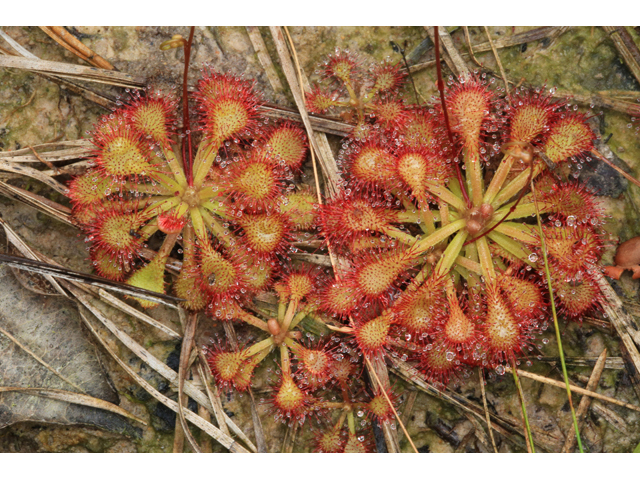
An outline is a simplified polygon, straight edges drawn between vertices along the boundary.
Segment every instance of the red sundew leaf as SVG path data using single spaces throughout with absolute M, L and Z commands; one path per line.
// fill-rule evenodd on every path
M 566 281 L 558 275 L 552 270 L 552 282 L 554 294 L 560 306 L 559 312 L 571 321 L 581 321 L 581 317 L 589 312 L 597 311 L 604 300 L 600 289 L 593 277 L 589 274 L 585 274 L 578 280 Z
M 307 190 L 302 190 L 298 191 L 293 191 L 286 194 L 286 200 L 279 205 L 279 209 L 281 214 L 285 215 L 290 224 L 297 230 L 310 230 L 316 226 L 319 216 L 319 210 L 316 196 Z
M 345 277 L 345 283 L 361 298 L 367 301 L 386 306 L 390 303 L 392 294 L 397 293 L 401 282 L 407 277 L 413 264 L 413 259 L 401 249 L 395 249 L 390 251 L 372 253 L 368 252 L 363 253 L 354 261 L 352 271 Z
M 389 341 L 388 337 L 394 320 L 392 313 L 387 313 L 367 321 L 359 322 L 355 327 L 355 338 L 359 348 L 362 352 L 368 355 L 372 355 L 380 352 L 389 345 Z
M 497 286 L 490 284 L 487 288 L 486 301 L 486 313 L 482 327 L 482 331 L 486 347 L 490 356 L 497 361 L 513 358 L 528 344 L 527 330 L 523 322 L 520 322 L 516 316 L 513 308 L 505 298 Z
M 198 83 L 196 97 L 199 103 L 199 107 L 202 113 L 202 125 L 205 134 L 215 142 L 221 143 L 226 140 L 238 138 L 257 129 L 257 115 L 260 102 L 254 90 L 254 85 L 246 81 L 224 74 L 208 71 Z
M 310 406 L 313 400 L 311 396 L 303 389 L 297 385 L 291 376 L 283 373 L 280 382 L 272 399 L 272 403 L 275 410 L 279 412 L 288 421 L 299 421 L 304 420 L 305 416 L 310 412 Z
M 247 208 L 264 210 L 273 208 L 282 200 L 282 192 L 284 184 L 281 178 L 281 173 L 278 167 L 267 158 L 261 155 L 254 154 L 248 157 L 239 157 L 239 161 L 233 163 L 227 170 L 222 187 L 227 194 L 231 196 L 241 209 Z
M 592 218 L 599 222 L 603 215 L 603 209 L 600 201 L 595 195 L 591 193 L 582 185 L 578 183 L 560 183 L 553 185 L 551 191 L 543 193 L 542 197 L 542 201 L 551 205 L 545 210 L 550 213 L 554 213 L 559 219 L 569 222 L 568 226 L 575 226 L 579 223 L 583 223 L 590 222 Z
M 489 119 L 489 115 L 494 99 L 494 95 L 483 82 L 475 77 L 470 77 L 463 83 L 456 83 L 449 91 L 447 95 L 447 104 L 451 113 L 452 121 L 452 128 L 462 136 L 462 142 L 465 147 L 474 151 L 478 151 L 483 126 Z
M 337 430 L 331 430 L 327 432 L 321 432 L 316 436 L 315 443 L 316 446 L 315 451 L 317 453 L 339 453 L 343 451 L 345 446 L 345 440 L 340 430 L 336 429 Z
M 407 108 L 402 100 L 392 99 L 386 99 L 380 100 L 366 106 L 366 111 L 374 116 L 376 124 L 381 126 L 386 131 L 400 130 L 404 128 L 409 117 L 408 118 Z
M 337 95 L 322 91 L 319 86 L 316 85 L 312 87 L 312 91 L 306 94 L 306 105 L 308 110 L 312 113 L 321 114 L 325 114 L 333 107 L 340 105 L 340 103 L 337 99 Z
M 417 368 L 424 375 L 427 380 L 446 385 L 451 377 L 456 372 L 462 369 L 460 362 L 456 362 L 457 353 L 451 349 L 441 341 L 426 344 L 420 353 Z
M 394 65 L 388 60 L 382 63 L 374 65 L 371 74 L 373 81 L 373 90 L 377 92 L 395 92 L 402 85 L 407 74 L 399 69 L 401 68 L 400 62 Z
M 94 171 L 81 176 L 77 176 L 70 182 L 68 187 L 69 191 L 68 195 L 74 206 L 81 208 L 86 207 L 102 200 L 106 197 L 111 190 L 113 180 L 109 178 L 104 177 L 99 173 Z
M 539 320 L 541 316 L 545 316 L 547 304 L 544 298 L 542 287 L 539 282 L 535 282 L 522 278 L 522 274 L 513 276 L 509 275 L 501 275 L 498 279 L 498 284 L 501 290 L 509 302 L 515 316 L 522 321 L 534 322 Z
M 572 227 L 563 225 L 557 226 L 543 226 L 544 235 L 551 268 L 563 278 L 570 279 L 580 274 L 586 273 L 589 269 L 594 268 L 600 258 L 602 251 L 602 242 L 600 237 L 589 224 L 582 224 Z
M 363 73 L 360 60 L 353 54 L 347 51 L 343 51 L 337 50 L 335 54 L 330 55 L 324 65 L 323 71 L 325 76 L 329 78 L 333 78 L 339 80 L 344 83 L 351 83 L 359 79 Z
M 267 133 L 264 139 L 264 144 L 262 147 L 270 159 L 278 165 L 289 170 L 299 171 L 303 162 L 306 158 L 308 147 L 307 138 L 304 130 L 289 122 L 285 122 Z
M 383 145 L 382 139 L 375 137 L 369 137 L 366 141 L 361 144 L 356 146 L 348 155 L 345 167 L 349 173 L 352 184 L 356 185 L 356 190 L 374 190 L 377 188 L 392 188 L 398 182 L 395 157 L 389 149 Z
M 199 282 L 200 287 L 209 297 L 218 299 L 225 297 L 234 296 L 241 293 L 242 289 L 246 289 L 241 273 L 242 263 L 233 258 L 228 258 L 210 244 L 208 243 L 200 243 L 197 250 L 197 261 L 201 275 Z
M 351 197 L 343 196 L 335 199 L 323 206 L 321 216 L 324 234 L 332 245 L 347 246 L 355 239 L 365 236 L 375 232 L 382 233 L 390 226 L 394 216 L 382 206 L 374 206 L 372 201 L 362 196 Z
M 319 268 L 308 264 L 304 264 L 301 266 L 295 267 L 283 275 L 281 279 L 274 287 L 280 296 L 282 301 L 286 301 L 295 300 L 300 301 L 306 298 L 308 299 L 316 295 L 321 285 L 325 280 L 324 276 Z
M 175 131 L 176 121 L 175 116 L 177 103 L 175 99 L 164 96 L 157 90 L 150 89 L 145 96 L 136 98 L 126 107 L 125 112 L 128 123 L 138 132 L 144 137 L 149 138 L 161 145 L 168 146 L 172 141 L 170 137 Z
M 536 145 L 540 143 L 549 130 L 550 126 L 556 119 L 557 115 L 557 111 L 563 104 L 559 102 L 555 102 L 551 96 L 542 94 L 528 90 L 517 92 L 512 99 L 513 106 L 509 112 L 508 119 L 510 127 L 508 137 L 510 140 L 535 144 Z
M 144 141 L 140 133 L 128 128 L 123 123 L 111 128 L 105 128 L 94 133 L 93 142 L 97 146 L 95 162 L 98 166 L 98 171 L 103 173 L 103 175 L 118 178 L 142 176 L 152 176 L 157 169 L 157 165 L 151 163 L 150 149 L 148 143 Z
M 593 143 L 595 136 L 593 132 L 587 123 L 585 115 L 578 113 L 565 113 L 552 125 L 543 147 L 545 155 L 553 162 L 557 164 L 567 160 L 571 157 L 577 156 L 593 149 Z
M 243 239 L 248 247 L 252 250 L 253 254 L 263 257 L 284 253 L 288 245 L 287 240 L 291 231 L 291 227 L 288 223 L 285 216 L 275 213 L 269 213 L 265 214 L 246 214 L 236 221 L 242 227 L 243 233 Z
M 412 292 L 404 292 L 398 299 L 393 306 L 396 322 L 410 333 L 414 335 L 425 335 L 433 332 L 436 326 L 442 323 L 445 319 L 447 302 L 444 292 L 442 280 L 435 279 L 431 276 L 421 287 Z

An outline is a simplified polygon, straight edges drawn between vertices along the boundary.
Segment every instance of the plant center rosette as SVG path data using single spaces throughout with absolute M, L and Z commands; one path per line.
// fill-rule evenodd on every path
M 165 268 L 171 253 L 182 259 L 182 268 L 172 287 L 189 310 L 207 309 L 211 315 L 229 319 L 238 317 L 239 306 L 247 296 L 266 289 L 274 276 L 279 256 L 288 252 L 291 233 L 297 228 L 306 229 L 313 220 L 313 196 L 293 190 L 290 183 L 306 156 L 306 137 L 300 128 L 287 123 L 271 126 L 259 114 L 259 100 L 250 83 L 229 75 L 207 72 L 198 84 L 196 94 L 202 139 L 193 158 L 181 154 L 176 133 L 176 101 L 151 89 L 144 95 L 132 94 L 132 100 L 101 119 L 94 129 L 95 167 L 86 174 L 72 180 L 69 190 L 75 220 L 86 233 L 91 258 L 97 271 L 103 276 L 157 292 L 165 292 Z M 152 238 L 162 243 L 156 252 L 146 248 Z M 151 301 L 139 301 L 145 307 L 155 306 Z M 191 139 L 182 135 L 184 142 Z
M 439 101 L 433 106 L 403 105 L 402 112 L 380 124 L 374 116 L 362 118 L 353 134 L 344 143 L 339 157 L 346 175 L 342 195 L 323 206 L 321 227 L 328 242 L 349 265 L 323 291 L 320 302 L 324 311 L 336 318 L 350 321 L 359 350 L 371 355 L 388 353 L 412 363 L 428 379 L 443 383 L 465 366 L 479 366 L 505 372 L 502 363 L 534 350 L 533 338 L 548 326 L 550 319 L 549 298 L 542 249 L 545 244 L 555 299 L 565 317 L 574 321 L 598 306 L 602 298 L 593 276 L 601 255 L 603 214 L 596 197 L 581 185 L 560 178 L 561 164 L 589 160 L 595 137 L 584 116 L 553 100 L 540 89 L 519 89 L 508 100 L 483 77 L 473 76 L 448 83 L 444 109 Z M 376 83 L 358 70 L 358 62 L 342 52 L 326 62 L 324 74 L 332 80 L 330 91 L 314 90 L 308 101 L 324 112 L 348 108 L 358 112 L 361 103 L 335 100 L 341 92 L 362 92 Z M 381 104 L 389 96 L 370 102 Z

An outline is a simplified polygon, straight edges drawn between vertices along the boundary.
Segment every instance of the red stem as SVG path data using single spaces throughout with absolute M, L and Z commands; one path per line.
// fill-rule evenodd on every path
M 188 41 L 184 46 L 184 57 L 183 92 L 183 126 L 182 153 L 184 164 L 185 174 L 189 186 L 193 186 L 193 158 L 189 114 L 188 91 L 188 74 L 190 61 L 191 47 L 194 35 L 195 27 L 191 27 Z
M 437 77 L 437 85 L 441 100 L 446 128 L 451 146 L 454 148 L 454 141 L 447 110 L 446 105 L 444 89 L 444 84 L 442 76 L 441 65 L 439 42 L 439 33 L 438 26 L 434 26 L 434 44 L 436 61 Z M 463 198 L 469 208 L 472 204 L 465 188 L 460 168 L 458 162 L 454 162 L 457 176 Z

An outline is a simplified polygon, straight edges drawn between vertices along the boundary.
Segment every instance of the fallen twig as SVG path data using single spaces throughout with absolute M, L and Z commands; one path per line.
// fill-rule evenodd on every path
M 55 41 L 69 51 L 96 67 L 108 70 L 113 70 L 116 68 L 102 57 L 86 46 L 67 31 L 64 27 L 58 26 L 41 26 L 40 28 Z
M 6 55 L 0 55 L 0 67 L 11 68 L 16 68 L 41 73 L 58 75 L 62 77 L 94 82 L 130 88 L 139 89 L 146 85 L 146 79 L 115 71 L 99 69 L 92 67 L 88 67 L 60 62 L 22 58 Z
M 603 395 L 588 390 L 577 386 L 570 385 L 570 392 L 585 395 L 607 402 L 640 412 L 640 407 L 634 405 L 627 402 L 625 402 Z M 557 387 L 565 389 L 566 387 L 565 383 L 536 374 L 518 369 L 517 371 L 520 376 L 528 378 Z M 511 367 L 505 367 L 507 371 L 511 371 Z
M 12 387 L 1 386 L 0 393 L 14 392 L 40 396 L 46 398 L 101 409 L 115 413 L 147 426 L 147 423 L 118 406 L 95 397 L 79 393 L 56 389 L 40 388 Z
M 595 391 L 600 380 L 601 375 L 604 369 L 607 354 L 607 350 L 605 348 L 599 357 L 586 387 L 587 390 L 591 391 Z M 584 418 L 588 410 L 592 400 L 591 397 L 583 396 L 577 408 L 576 413 L 579 428 L 581 429 L 584 423 Z M 572 452 L 574 450 L 576 441 L 575 432 L 572 431 L 568 432 L 566 440 L 561 452 L 564 453 Z

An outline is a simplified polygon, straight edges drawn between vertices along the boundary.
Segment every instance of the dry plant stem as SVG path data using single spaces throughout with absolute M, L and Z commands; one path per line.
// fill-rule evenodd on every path
M 285 437 L 282 444 L 281 453 L 292 453 L 298 429 L 299 423 L 294 423 L 292 427 L 288 429 L 285 433 Z
M 34 260 L 39 260 L 38 256 L 15 232 L 0 216 L 0 224 L 4 229 L 8 241 L 12 244 L 27 258 Z M 69 297 L 66 291 L 61 286 L 56 279 L 55 279 L 50 275 L 43 275 L 56 290 L 67 298 Z
M 177 413 L 180 407 L 175 401 L 169 399 L 160 393 L 134 371 L 122 360 L 118 357 L 97 332 L 81 310 L 80 312 L 85 324 L 105 349 L 112 357 L 125 371 L 129 375 L 144 389 L 152 396 L 161 403 Z M 234 453 L 249 453 L 245 448 L 238 444 L 235 440 L 221 432 L 218 428 L 214 426 L 189 410 L 185 410 L 184 414 L 187 420 L 200 428 L 230 451 Z
M 623 170 L 609 161 L 606 157 L 596 150 L 595 149 L 590 152 L 606 164 L 615 170 L 625 178 L 640 188 L 640 181 L 633 177 Z
M 202 453 L 213 453 L 213 446 L 212 439 L 208 436 L 203 436 L 205 437 L 200 439 L 200 442 Z M 198 415 L 205 421 L 211 423 L 211 414 L 207 409 L 200 405 L 198 405 L 197 410 Z M 194 372 L 194 378 L 196 375 Z
M 632 38 L 626 30 L 624 26 L 604 26 L 602 27 L 612 40 L 627 65 L 638 82 L 640 82 L 640 52 L 637 47 Z
M 638 351 L 638 345 L 640 345 L 640 332 L 633 318 L 626 312 L 620 299 L 607 281 L 597 269 L 594 276 L 606 300 L 603 304 L 604 310 L 622 341 L 636 370 L 640 372 L 640 354 Z
M 67 378 L 57 371 L 38 356 L 7 331 L 0 327 L 0 333 L 7 337 L 15 344 L 48 370 L 62 380 L 67 383 L 80 392 L 86 393 L 86 391 L 82 388 Z
M 100 409 L 113 412 L 140 423 L 147 426 L 147 423 L 133 415 L 119 406 L 110 403 L 98 398 L 83 394 L 63 390 L 43 388 L 11 387 L 1 386 L 0 393 L 7 392 L 13 392 L 39 396 L 46 398 Z
M 209 392 L 205 378 L 200 367 L 200 362 L 197 355 L 199 349 L 196 347 L 192 352 L 193 356 L 192 358 L 193 362 L 190 370 L 192 375 L 193 381 L 197 384 L 203 385 L 208 394 Z M 203 453 L 212 453 L 213 446 L 210 436 L 200 436 L 200 447 Z M 202 405 L 197 404 L 197 414 L 209 423 L 214 423 L 211 421 L 212 416 L 210 411 Z M 218 422 L 218 428 L 227 435 L 231 435 L 227 428 L 223 420 L 222 423 Z
M 255 52 L 266 74 L 269 81 L 275 92 L 281 92 L 284 88 L 278 76 L 261 34 L 258 27 L 254 26 L 247 26 L 246 29 Z
M 595 391 L 600 380 L 600 378 L 605 366 L 607 355 L 606 347 L 599 357 L 586 386 L 587 390 Z M 585 416 L 591 404 L 592 398 L 584 395 L 579 403 L 576 415 L 577 415 L 579 427 L 581 428 L 584 424 Z M 566 453 L 573 452 L 576 438 L 573 434 L 573 432 L 569 432 L 561 452 Z
M 246 444 L 252 452 L 257 453 L 257 448 L 246 435 L 227 415 L 224 411 L 220 399 L 220 395 L 215 384 L 212 380 L 203 352 L 199 350 L 198 354 L 200 361 L 198 368 L 204 372 L 205 376 L 204 386 L 208 397 L 211 403 L 213 413 L 218 421 L 220 430 L 225 434 L 230 436 L 230 430 Z M 209 406 L 199 403 L 201 405 L 209 410 Z M 208 385 L 213 385 L 213 392 L 212 392 Z
M 51 169 L 57 171 L 57 168 L 52 164 L 40 156 L 34 148 L 30 146 L 27 147 L 32 151 L 34 155 L 40 162 L 44 164 Z
M 63 185 L 50 177 L 35 169 L 24 165 L 19 166 L 0 160 L 0 170 L 2 170 L 27 176 L 40 181 L 63 195 L 67 195 L 67 188 Z
M 401 415 L 401 421 L 403 424 L 407 424 L 413 411 L 414 404 L 418 394 L 418 390 L 413 389 L 409 392 L 407 400 L 404 403 L 404 407 L 403 411 Z M 398 440 L 401 441 L 404 434 L 404 430 L 398 433 Z
M 374 356 L 365 360 L 374 392 L 382 391 L 386 398 L 386 401 L 391 405 L 392 411 L 394 408 L 386 394 L 385 389 L 390 389 L 390 382 L 388 370 L 382 356 Z M 399 453 L 400 451 L 396 428 L 391 429 L 392 421 L 388 421 L 381 424 L 388 453 Z M 349 417 L 350 421 L 354 421 L 353 412 L 349 412 Z M 351 323 L 353 326 L 353 319 L 349 317 Z
M 269 27 L 275 43 L 282 67 L 301 115 L 302 120 L 308 133 L 309 140 L 319 159 L 322 168 L 327 179 L 327 186 L 331 196 L 334 196 L 338 191 L 339 175 L 337 166 L 330 153 L 330 149 L 321 148 L 319 138 L 313 131 L 306 109 L 303 92 L 303 85 L 297 80 L 294 66 L 292 63 L 282 31 L 281 27 Z
M 88 57 L 88 61 L 97 67 L 109 70 L 117 70 L 112 64 L 85 45 L 74 36 L 69 33 L 64 27 L 56 26 L 50 26 L 51 30 L 53 31 L 69 45 L 73 48 L 77 50 L 82 54 Z
M 0 67 L 11 68 L 17 68 L 30 71 L 48 74 L 52 74 L 67 78 L 94 82 L 129 88 L 139 89 L 144 87 L 147 82 L 145 78 L 137 77 L 120 72 L 98 69 L 90 67 L 59 62 L 22 58 L 5 55 L 0 55 Z
M 494 453 L 498 453 L 491 423 L 491 420 L 488 408 L 485 387 L 484 382 L 485 384 L 484 376 L 482 368 L 478 367 L 479 380 L 480 384 L 483 403 L 486 419 L 488 429 L 490 438 Z
M 154 327 L 173 338 L 178 339 L 182 339 L 182 335 L 178 333 L 142 312 L 141 312 L 114 296 L 102 289 L 98 290 L 100 298 L 108 304 Z
M 194 342 L 195 331 L 197 324 L 197 313 L 190 313 L 187 317 L 182 344 L 179 366 L 178 384 L 179 416 L 181 426 L 185 436 L 194 452 L 199 453 L 203 452 L 193 437 L 188 427 L 184 414 L 186 397 L 183 393 L 184 383 L 187 372 L 189 369 L 189 359 Z
M 414 443 L 408 433 L 401 419 L 391 401 L 388 396 L 384 387 L 370 361 L 368 355 L 363 356 L 369 368 L 369 370 L 373 375 L 376 381 L 380 387 L 380 391 L 384 396 L 386 400 L 391 408 L 403 431 L 413 449 L 415 453 L 419 453 Z
M 249 386 L 248 391 L 251 404 L 251 413 L 255 436 L 257 449 L 258 453 L 266 453 L 267 451 L 266 441 L 260 417 L 258 414 L 252 388 Z M 239 348 L 239 346 L 234 326 L 231 321 L 224 321 L 223 326 L 226 336 L 232 347 L 236 352 Z
M 568 375 L 565 362 L 561 336 L 558 322 L 551 277 L 547 255 L 546 244 L 539 211 L 538 211 L 536 194 L 533 179 L 529 179 L 534 203 L 536 206 L 536 214 L 538 230 L 541 244 L 541 251 L 543 256 L 545 271 L 551 306 L 559 353 L 569 404 L 571 411 L 574 427 L 580 452 L 584 454 L 577 420 L 571 394 Z
M 150 353 L 118 327 L 99 310 L 95 305 L 100 300 L 95 300 L 82 290 L 80 286 L 71 282 L 64 281 L 65 285 L 78 300 L 83 305 L 115 336 L 128 348 L 146 364 L 152 369 L 158 373 L 177 388 L 178 384 L 178 374 Z M 193 383 L 189 381 L 185 381 L 184 386 L 185 393 L 198 402 L 211 409 L 211 405 L 205 394 L 195 387 Z
M 509 85 L 504 69 L 500 60 L 499 55 L 493 43 L 490 32 L 486 26 L 483 26 L 484 29 L 489 42 L 490 46 L 495 58 L 501 74 L 505 86 L 506 98 L 510 106 L 511 104 L 511 98 L 509 94 Z
M 513 35 L 501 37 L 493 42 L 495 48 L 500 49 L 532 42 L 542 40 L 546 38 L 555 38 L 569 30 L 570 27 L 541 27 Z M 491 46 L 488 41 L 473 46 L 474 52 L 484 52 L 492 50 Z
M 591 403 L 591 409 L 593 413 L 594 413 L 612 426 L 616 430 L 620 432 L 625 434 L 629 434 L 628 425 L 624 418 L 619 415 L 612 410 L 602 405 L 598 402 L 599 403 Z
M 555 38 L 569 30 L 570 27 L 540 27 L 529 31 L 509 36 L 502 37 L 493 42 L 497 49 L 510 47 L 540 40 L 547 38 Z M 414 73 L 433 66 L 436 63 L 433 60 L 410 66 L 410 71 Z M 488 42 L 485 42 L 471 46 L 472 51 L 478 53 L 490 51 L 491 47 Z
M 303 79 L 295 47 L 289 34 L 288 29 L 284 27 L 294 58 L 298 79 L 298 84 L 302 97 L 304 97 Z M 319 181 L 316 158 L 314 152 L 314 148 L 311 148 L 310 151 L 314 175 L 314 180 L 316 188 L 316 194 L 318 203 L 322 208 L 323 202 Z M 329 257 L 334 273 L 337 271 L 336 261 L 333 254 L 331 246 L 328 241 L 326 241 Z M 309 128 L 307 128 L 307 124 L 305 121 L 305 128 L 307 131 L 308 138 L 316 138 L 309 121 Z M 335 164 L 335 159 L 331 158 L 334 161 L 331 163 Z M 306 108 L 303 104 L 302 108 Z M 305 109 L 305 114 L 307 113 Z
M 208 397 L 211 402 L 218 425 L 221 431 L 230 436 L 230 433 L 224 419 L 224 414 L 217 389 L 214 384 L 216 392 L 212 392 L 210 386 L 211 385 L 210 376 L 204 356 L 203 352 L 199 350 L 198 352 L 199 360 L 197 367 L 200 378 L 205 388 Z M 252 450 L 255 452 L 257 451 L 254 446 Z
M 174 426 L 174 436 L 172 448 L 172 453 L 184 453 L 184 440 L 185 436 L 184 429 L 182 425 L 182 421 L 179 417 Z M 187 400 L 187 396 L 183 394 L 179 397 L 178 407 L 179 405 L 179 411 L 182 410 L 182 406 Z
M 595 94 L 590 96 L 570 93 L 560 91 L 556 91 L 552 96 L 564 100 L 574 102 L 586 107 L 593 104 L 595 107 L 612 109 L 632 116 L 640 114 L 640 106 L 633 101 L 628 101 L 621 99 L 612 97 L 601 92 L 601 94 Z
M 439 36 L 439 40 L 441 40 L 444 48 L 444 59 L 447 64 L 453 73 L 457 76 L 467 77 L 470 73 L 469 69 L 455 46 L 449 33 L 444 28 L 434 27 L 425 27 L 428 33 L 436 45 L 436 36 Z
M 593 368 L 597 362 L 599 357 L 564 357 L 567 365 L 582 367 L 589 367 Z M 623 357 L 607 357 L 605 363 L 605 369 L 622 370 L 625 368 Z M 559 357 L 541 357 L 540 360 L 547 363 L 554 365 L 559 361 Z
M 252 419 L 254 426 L 257 448 L 257 453 L 268 453 L 264 432 L 259 414 L 258 414 L 255 400 L 253 392 L 251 388 L 248 389 L 251 405 L 251 413 Z
M 97 93 L 87 88 L 70 81 L 64 79 L 58 76 L 35 72 L 35 74 L 59 85 L 71 92 L 77 94 L 90 101 L 107 110 L 111 110 L 116 107 L 116 100 L 108 96 Z M 32 55 L 26 55 L 22 52 L 21 52 L 24 57 L 39 59 Z M 0 47 L 0 51 L 3 51 L 8 54 L 13 55 L 9 52 L 7 52 Z M 2 32 L 0 29 L 0 35 Z M 24 106 L 18 108 L 23 108 Z
M 467 26 L 463 26 L 463 28 L 468 49 L 469 49 L 469 53 L 471 57 L 478 67 L 482 68 L 482 64 L 477 60 L 474 54 L 473 48 L 471 45 L 470 37 L 468 28 Z
M 626 372 L 627 372 L 634 391 L 636 395 L 636 398 L 640 400 L 640 373 L 635 368 L 630 354 L 624 343 L 620 345 L 620 351 L 625 367 Z
M 337 119 L 316 114 L 309 114 L 309 120 L 313 130 L 317 132 L 326 133 L 346 138 L 353 129 L 353 125 L 348 124 Z M 273 119 L 295 121 L 293 122 L 302 123 L 302 117 L 298 112 L 276 105 L 266 103 L 260 107 L 260 113 L 268 117 Z
M 640 407 L 629 403 L 618 400 L 617 399 L 593 392 L 581 387 L 570 385 L 570 391 L 574 393 L 589 396 L 595 399 L 627 408 L 636 411 L 640 412 Z M 522 370 L 518 369 L 519 376 L 528 378 L 560 388 L 566 388 L 565 383 L 560 381 Z M 512 367 L 506 367 L 509 372 Z
M 110 322 L 104 325 L 148 365 L 172 384 L 177 386 L 177 374 L 163 363 L 156 360 L 152 355 L 115 326 Z M 36 260 L 41 260 L 50 263 L 52 262 L 43 256 L 32 251 L 0 217 L 0 223 L 5 229 L 8 239 L 27 257 Z M 212 405 L 209 400 L 204 394 L 194 387 L 191 382 L 185 382 L 185 389 L 186 393 L 200 404 L 211 411 L 213 411 Z M 254 452 L 257 449 L 240 428 L 223 412 L 222 413 L 225 422 L 231 430 L 249 446 Z M 96 312 L 85 302 L 89 302 L 89 297 L 85 296 L 80 289 L 82 289 L 95 295 L 98 295 L 96 288 L 71 282 L 63 281 L 65 285 L 76 286 L 76 297 L 80 294 L 84 300 L 83 304 L 96 315 Z M 65 297 L 69 294 L 51 277 L 50 281 L 54 287 L 60 291 Z M 107 318 L 100 315 L 95 316 L 100 319 Z M 44 276 L 49 279 L 49 275 Z
M 80 161 L 59 168 L 57 167 L 53 170 L 43 170 L 42 173 L 48 176 L 73 175 L 81 175 L 86 173 L 91 166 L 88 160 Z
M 16 162 L 37 163 L 40 161 L 31 153 L 31 148 L 41 150 L 40 155 L 52 163 L 80 158 L 91 155 L 92 149 L 92 144 L 87 140 L 82 139 L 80 140 L 75 140 L 45 143 L 31 146 L 15 150 L 0 152 L 0 159 L 11 162 Z
M 394 366 L 394 373 L 415 386 L 422 391 L 436 398 L 442 399 L 448 402 L 475 417 L 479 420 L 486 423 L 486 419 L 483 414 L 483 409 L 475 405 L 467 399 L 459 396 L 454 392 L 447 393 L 439 390 L 423 380 L 415 369 L 407 364 L 399 361 L 391 356 L 391 360 Z M 504 438 L 520 448 L 526 448 L 524 441 L 518 442 L 512 434 L 521 436 L 522 432 L 520 428 L 516 428 L 518 424 L 514 419 L 511 423 L 495 415 L 491 414 L 493 421 L 489 427 L 504 436 Z M 560 449 L 560 444 L 556 448 L 552 448 L 548 445 L 544 448 L 550 451 Z M 538 444 L 542 443 L 539 439 Z
M 45 33 L 62 46 L 68 50 L 96 67 L 108 70 L 114 70 L 114 66 L 92 50 L 86 46 L 67 31 L 64 27 L 56 26 L 50 26 L 46 27 L 40 27 Z
M 535 448 L 531 432 L 531 430 L 526 409 L 524 394 L 519 380 L 515 366 L 515 361 L 513 358 L 511 360 L 513 377 L 517 388 L 518 394 L 520 400 L 521 410 L 521 416 L 525 433 L 524 437 L 525 437 L 528 453 L 535 453 Z

